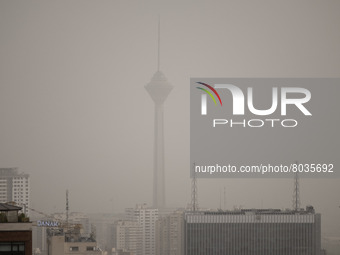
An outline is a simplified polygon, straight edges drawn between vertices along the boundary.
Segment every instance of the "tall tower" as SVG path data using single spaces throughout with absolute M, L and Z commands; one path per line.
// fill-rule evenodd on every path
M 158 69 L 153 76 L 151 80 L 145 87 L 155 104 L 154 136 L 154 153 L 153 186 L 153 208 L 165 208 L 165 186 L 164 163 L 164 133 L 163 108 L 164 102 L 171 91 L 173 87 L 167 80 L 163 73 L 160 70 L 160 21 L 158 24 Z

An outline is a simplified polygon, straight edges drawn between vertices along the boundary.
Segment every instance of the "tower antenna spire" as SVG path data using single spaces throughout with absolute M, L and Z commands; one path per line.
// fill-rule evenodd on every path
M 157 66 L 157 70 L 160 71 L 160 15 L 158 15 L 158 55 Z

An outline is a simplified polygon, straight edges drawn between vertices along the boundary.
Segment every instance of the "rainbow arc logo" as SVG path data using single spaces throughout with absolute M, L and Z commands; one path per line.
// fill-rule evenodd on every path
M 195 82 L 206 87 L 207 89 L 200 87 L 196 87 L 196 88 L 201 90 L 205 92 L 211 97 L 215 104 L 216 106 L 217 104 L 217 103 L 214 96 L 208 89 L 210 89 L 217 97 L 219 101 L 221 106 L 222 106 L 222 102 L 220 97 L 218 93 L 211 85 L 201 82 Z M 206 94 L 202 94 L 202 102 L 201 113 L 202 115 L 206 115 L 207 113 L 207 98 Z

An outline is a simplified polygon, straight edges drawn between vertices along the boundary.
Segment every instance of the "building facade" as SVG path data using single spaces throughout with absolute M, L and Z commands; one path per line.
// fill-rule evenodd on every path
M 227 212 L 189 212 L 185 214 L 185 255 L 233 255 L 237 254 L 248 255 L 319 255 L 321 251 L 321 214 L 315 214 L 314 210 L 310 206 L 307 210 L 299 211 L 263 210 L 246 210 Z
M 37 226 L 37 224 L 33 224 L 32 231 L 33 238 L 32 242 L 33 246 L 33 251 L 34 251 L 39 254 L 43 255 L 47 255 L 47 227 L 41 226 Z
M 22 207 L 25 214 L 29 214 L 30 200 L 30 179 L 28 174 L 19 173 L 17 168 L 0 168 L 0 203 L 13 202 Z
M 161 217 L 157 220 L 156 225 L 156 255 L 184 255 L 184 211 L 176 211 L 169 214 Z
M 96 240 L 92 237 L 86 237 L 82 236 L 81 231 L 81 225 L 71 225 L 66 229 L 57 227 L 55 228 L 47 228 L 47 235 L 48 255 L 102 255 L 102 251 L 98 248 Z
M 48 253 L 50 255 L 72 255 L 70 254 L 77 255 L 102 255 L 102 251 L 98 250 L 96 242 L 93 240 L 85 240 L 87 239 L 79 240 L 70 240 L 66 241 L 65 236 L 61 235 L 57 235 L 53 236 L 50 236 L 48 240 L 48 246 L 49 244 Z
M 127 208 L 125 211 L 127 220 L 137 222 L 140 226 L 142 230 L 142 255 L 155 255 L 156 251 L 155 238 L 155 232 L 156 222 L 158 219 L 158 209 L 152 208 L 148 208 L 146 204 L 141 204 L 143 205 L 138 205 L 134 208 Z
M 113 228 L 113 246 L 116 251 L 122 251 L 129 252 L 135 255 L 142 255 L 142 244 L 143 238 L 142 231 L 142 227 L 139 223 L 135 221 L 119 220 L 114 223 Z
M 19 218 L 18 212 L 23 208 L 7 204 L 0 203 L 0 255 L 4 254 L 5 255 L 11 254 L 20 255 L 32 255 L 32 223 L 25 220 L 23 221 L 19 221 L 20 217 Z

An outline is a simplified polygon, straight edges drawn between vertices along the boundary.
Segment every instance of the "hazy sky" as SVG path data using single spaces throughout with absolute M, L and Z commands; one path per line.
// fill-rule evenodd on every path
M 161 15 L 161 68 L 174 88 L 165 103 L 165 161 L 167 202 L 168 206 L 185 206 L 190 200 L 189 155 L 189 77 L 339 77 L 340 67 L 340 1 L 169 1 L 88 1 L 84 0 L 60 1 L 24 1 L 2 0 L 0 7 L 0 167 L 16 167 L 31 176 L 32 207 L 43 212 L 65 211 L 65 189 L 70 190 L 70 207 L 72 211 L 95 212 L 120 211 L 137 203 L 152 204 L 153 132 L 154 104 L 143 87 L 149 82 L 157 67 L 157 18 Z M 218 208 L 220 190 L 226 187 L 228 208 L 238 205 L 249 208 L 257 207 L 284 208 L 291 207 L 293 181 L 289 179 L 272 180 L 243 179 L 199 180 L 199 204 L 204 207 Z M 301 180 L 301 197 L 302 205 L 312 204 L 323 216 L 323 228 L 333 232 L 340 226 L 340 180 L 308 180 Z

